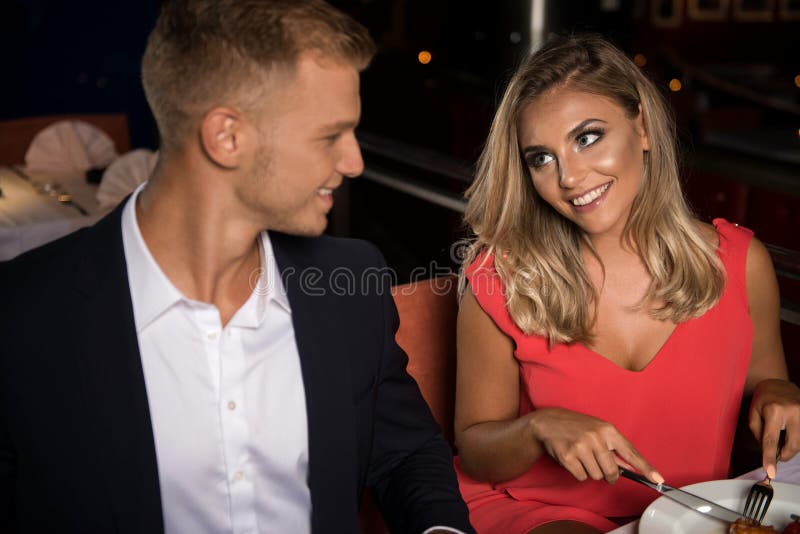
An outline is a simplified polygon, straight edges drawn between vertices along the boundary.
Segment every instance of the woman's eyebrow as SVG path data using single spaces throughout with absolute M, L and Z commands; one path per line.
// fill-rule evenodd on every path
M 523 158 L 532 153 L 544 152 L 548 150 L 544 145 L 532 145 L 522 149 Z
M 570 139 L 574 137 L 588 125 L 594 122 L 599 122 L 607 125 L 607 122 L 601 119 L 595 118 L 590 118 L 582 121 L 568 132 L 565 137 L 566 139 Z M 530 153 L 536 153 L 549 150 L 543 145 L 531 145 L 522 149 L 522 153 L 524 157 Z
M 575 136 L 589 124 L 595 122 L 600 122 L 606 125 L 606 122 L 601 119 L 594 118 L 590 118 L 581 122 L 576 126 L 570 130 L 566 136 L 567 140 Z

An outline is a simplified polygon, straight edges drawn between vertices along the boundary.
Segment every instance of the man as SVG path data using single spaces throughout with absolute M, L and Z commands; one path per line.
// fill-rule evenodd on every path
M 398 321 L 388 288 L 362 283 L 357 294 L 343 295 L 330 280 L 344 268 L 358 281 L 369 281 L 384 262 L 375 248 L 362 242 L 321 237 L 334 190 L 348 177 L 360 175 L 363 165 L 354 131 L 360 116 L 359 73 L 371 59 L 374 46 L 362 27 L 320 0 L 174 0 L 165 4 L 143 58 L 143 81 L 161 136 L 161 156 L 151 179 L 99 224 L 32 252 L 0 268 L 0 532 L 241 533 L 356 532 L 358 502 L 364 487 L 372 487 L 392 531 L 420 533 L 448 527 L 471 532 L 452 469 L 449 451 L 405 367 L 406 357 L 393 341 Z

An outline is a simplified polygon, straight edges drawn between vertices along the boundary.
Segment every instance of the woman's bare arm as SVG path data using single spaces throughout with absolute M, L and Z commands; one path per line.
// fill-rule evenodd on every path
M 520 385 L 519 368 L 513 354 L 514 344 L 480 307 L 469 287 L 463 296 L 458 316 L 457 339 L 458 359 L 456 389 L 455 434 L 462 470 L 477 480 L 496 482 L 513 478 L 525 472 L 542 453 L 542 448 L 534 438 L 529 417 L 519 418 L 519 391 Z
M 776 473 L 776 459 L 779 453 L 782 460 L 788 460 L 800 450 L 800 389 L 788 381 L 787 371 L 780 334 L 780 303 L 777 281 L 769 253 L 761 242 L 754 238 L 749 246 L 746 266 L 747 290 L 750 316 L 754 327 L 754 335 L 751 359 L 745 384 L 745 394 L 753 393 L 749 421 L 751 430 L 762 445 L 763 467 L 772 478 Z M 783 448 L 778 452 L 780 430 L 786 430 L 786 438 Z
M 614 482 L 619 478 L 618 464 L 632 466 L 656 482 L 663 482 L 663 478 L 654 469 L 611 424 L 587 415 L 559 408 L 540 409 L 519 417 L 520 374 L 518 364 L 514 357 L 514 344 L 480 307 L 473 293 L 469 289 L 463 297 L 458 319 L 458 354 L 455 433 L 462 470 L 476 480 L 498 482 L 521 476 L 546 452 L 580 481 L 589 478 Z

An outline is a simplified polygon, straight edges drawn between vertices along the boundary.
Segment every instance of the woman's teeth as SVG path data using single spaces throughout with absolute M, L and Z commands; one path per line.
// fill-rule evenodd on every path
M 586 205 L 590 203 L 602 195 L 610 186 L 610 182 L 600 187 L 593 190 L 580 197 L 571 200 L 571 203 L 576 206 L 582 206 Z
M 318 194 L 323 195 L 330 195 L 333 193 L 333 189 L 329 188 L 319 188 L 318 190 Z

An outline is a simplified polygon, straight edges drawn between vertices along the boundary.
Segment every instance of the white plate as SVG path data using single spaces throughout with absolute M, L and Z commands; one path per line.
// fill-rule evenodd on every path
M 728 530 L 728 524 L 707 517 L 664 497 L 660 497 L 648 506 L 642 516 L 638 530 L 639 534 L 725 534 Z M 748 491 L 755 481 L 751 480 L 719 480 L 688 485 L 682 489 L 715 502 L 732 510 L 742 510 Z M 790 513 L 800 514 L 800 485 L 773 482 L 774 496 L 764 521 L 764 525 L 772 525 L 780 533 L 790 521 Z

